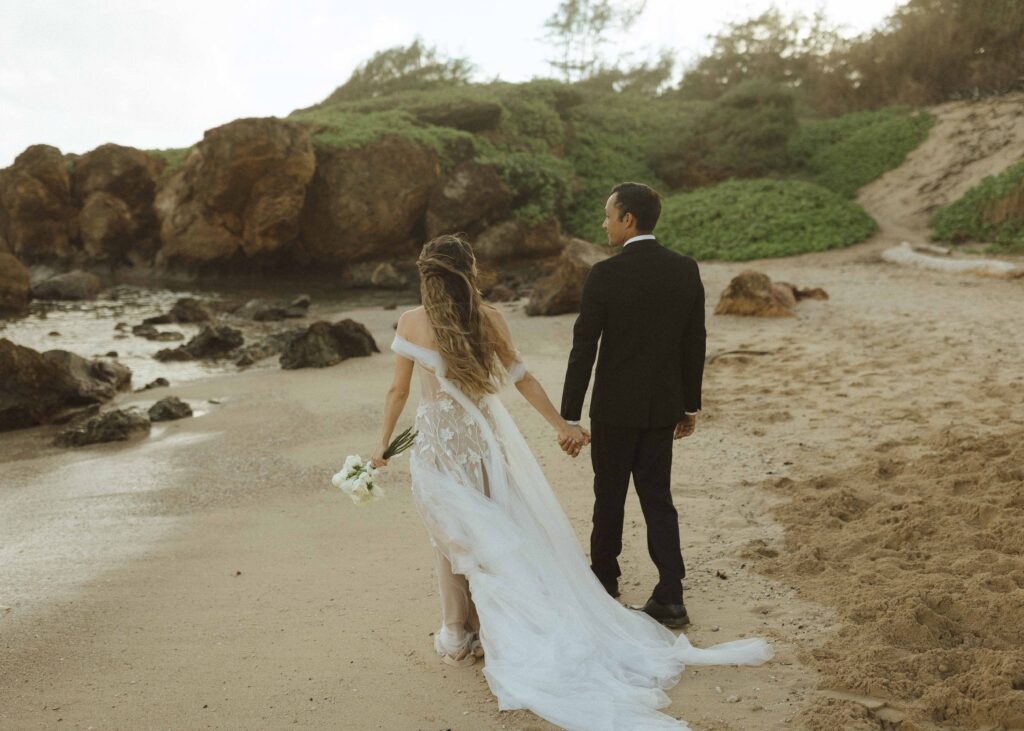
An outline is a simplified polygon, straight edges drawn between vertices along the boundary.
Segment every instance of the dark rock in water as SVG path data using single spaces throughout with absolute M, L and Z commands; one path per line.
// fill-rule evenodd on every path
M 161 387 L 167 387 L 170 385 L 168 380 L 162 377 L 158 377 L 137 391 L 142 391 L 149 390 Z
M 158 331 L 154 325 L 148 324 L 134 326 L 131 331 L 134 335 L 146 338 L 147 340 L 165 342 L 183 340 L 185 336 L 181 333 L 174 331 Z
M 83 300 L 95 298 L 101 287 L 100 278 L 90 273 L 76 270 L 52 277 L 34 285 L 31 290 L 33 298 L 40 299 L 65 300 Z
M 110 400 L 117 392 L 131 385 L 131 371 L 119 363 L 102 360 L 89 360 L 64 350 L 49 350 L 44 354 L 0 338 L 0 431 L 19 429 L 64 420 L 92 405 Z
M 47 336 L 54 337 L 60 337 L 63 335 L 58 331 L 50 331 Z
M 151 427 L 150 419 L 137 408 L 114 410 L 92 417 L 61 433 L 56 440 L 57 445 L 75 447 L 104 442 L 123 441 L 148 434 Z
M 175 420 L 192 416 L 193 412 L 189 404 L 174 396 L 169 396 L 159 401 L 149 408 L 148 414 L 151 421 L 155 422 Z
M 549 316 L 579 311 L 583 284 L 593 265 L 608 257 L 608 252 L 586 241 L 572 238 L 566 245 L 553 272 L 536 283 L 526 309 L 527 314 L 531 316 L 543 315 Z
M 199 299 L 186 297 L 178 300 L 168 313 L 143 319 L 143 324 L 148 324 L 203 323 L 212 320 L 211 314 Z
M 279 354 L 294 340 L 306 332 L 306 328 L 294 328 L 269 334 L 257 342 L 243 347 L 235 353 L 235 364 L 241 367 L 249 366 L 263 359 Z
M 207 325 L 186 344 L 174 349 L 163 349 L 157 352 L 155 356 L 160 361 L 177 361 L 197 359 L 215 359 L 229 357 L 232 351 L 242 346 L 245 340 L 241 331 L 226 325 Z
M 119 357 L 117 351 L 108 351 L 105 355 L 105 357 L 115 358 Z
M 288 304 L 290 308 L 306 310 L 311 306 L 311 299 L 309 295 L 305 294 L 300 294 Z
M 280 363 L 283 369 L 293 369 L 309 367 L 328 367 L 351 357 L 361 357 L 380 352 L 369 331 L 361 324 L 349 319 L 335 323 L 319 322 L 315 323 L 288 344 L 281 356 Z
M 129 328 L 128 323 L 123 322 L 119 322 L 115 325 L 114 330 L 121 332 Z
M 27 309 L 30 295 L 30 276 L 28 270 L 14 255 L 0 251 L 0 315 L 23 312 Z
M 68 398 L 69 405 L 81 405 L 104 402 L 114 397 L 117 392 L 129 388 L 131 383 L 131 370 L 122 364 L 103 360 L 89 360 L 66 350 L 51 350 L 43 353 L 42 358 L 56 367 L 61 374 Z

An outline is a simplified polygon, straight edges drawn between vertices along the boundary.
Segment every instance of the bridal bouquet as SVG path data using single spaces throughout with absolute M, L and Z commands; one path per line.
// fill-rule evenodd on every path
M 332 476 L 332 484 L 350 497 L 355 504 L 361 505 L 373 500 L 381 499 L 384 493 L 376 481 L 380 471 L 357 455 L 351 455 L 346 458 L 341 470 Z M 383 454 L 384 459 L 389 459 L 411 448 L 417 434 L 410 427 L 393 439 Z

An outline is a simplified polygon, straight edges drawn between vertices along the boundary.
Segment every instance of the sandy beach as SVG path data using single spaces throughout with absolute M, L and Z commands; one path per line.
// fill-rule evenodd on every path
M 703 263 L 709 338 L 704 405 L 695 436 L 676 444 L 673 486 L 687 566 L 686 601 L 693 624 L 686 634 L 698 647 L 750 635 L 769 638 L 777 657 L 762 668 L 687 668 L 667 710 L 700 731 L 807 728 L 910 729 L 1024 726 L 1018 681 L 1024 658 L 1009 625 L 1021 627 L 1024 567 L 1005 520 L 1021 516 L 1024 476 L 1014 462 L 1024 429 L 1023 281 L 905 269 L 881 262 L 880 252 L 904 239 L 924 241 L 924 211 L 936 202 L 914 192 L 942 172 L 929 152 L 930 139 L 904 165 L 865 189 L 860 199 L 882 227 L 872 240 L 847 250 L 741 264 Z M 226 729 L 259 728 L 460 730 L 555 728 L 526 712 L 500 713 L 477 666 L 461 669 L 441 665 L 430 643 L 439 618 L 429 543 L 409 496 L 407 462 L 398 458 L 386 474 L 387 499 L 358 509 L 329 485 L 329 477 L 348 452 L 370 453 L 390 372 L 392 331 L 400 311 L 366 308 L 326 313 L 325 320 L 352 317 L 369 327 L 383 353 L 321 370 L 258 370 L 120 398 L 118 405 L 145 405 L 174 394 L 202 410 L 197 418 L 169 423 L 144 441 L 68 450 L 51 446 L 53 428 L 0 435 L 0 558 L 0 729 Z M 938 590 L 975 596 L 992 578 L 981 616 L 947 611 L 951 632 L 970 620 L 970 639 L 946 643 L 986 652 L 934 660 L 943 677 L 922 676 L 923 690 L 894 682 L 872 659 L 892 651 L 890 666 L 949 640 L 910 600 L 926 590 L 913 584 L 925 572 Z M 549 429 L 513 390 L 504 395 L 585 546 L 592 501 L 589 458 L 570 460 L 560 452 Z M 801 302 L 796 317 L 771 320 L 712 315 L 719 294 L 733 276 L 748 268 L 803 287 L 824 287 L 830 300 Z M 557 402 L 574 316 L 526 318 L 521 302 L 502 305 L 527 364 Z M 642 604 L 654 583 L 639 506 L 633 493 L 627 502 L 622 601 Z M 940 533 L 928 542 L 877 514 L 896 493 Z M 914 647 L 878 639 L 879 624 L 898 620 L 903 634 L 919 633 Z M 906 610 L 858 622 L 856 607 L 879 606 L 889 596 Z M 851 539 L 849 514 L 833 507 L 845 500 L 873 522 Z M 943 541 L 963 564 L 929 562 Z M 955 471 L 963 481 L 954 504 L 943 480 Z M 953 112 L 940 118 L 932 140 L 954 130 Z M 941 193 L 948 197 L 980 173 L 968 171 Z M 936 703 L 976 693 L 937 718 Z M 969 683 L 972 666 L 996 678 L 990 685 Z M 886 544 L 896 558 L 880 565 L 874 544 Z M 991 542 L 972 541 L 970 531 L 993 530 Z M 735 350 L 762 351 L 764 355 L 720 355 Z M 414 395 L 400 423 L 412 422 Z

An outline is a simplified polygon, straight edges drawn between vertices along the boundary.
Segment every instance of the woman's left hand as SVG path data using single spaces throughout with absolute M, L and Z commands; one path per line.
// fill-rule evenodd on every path
M 385 449 L 383 448 L 379 448 L 370 459 L 371 466 L 375 468 L 380 468 L 385 466 L 389 463 L 383 456 Z

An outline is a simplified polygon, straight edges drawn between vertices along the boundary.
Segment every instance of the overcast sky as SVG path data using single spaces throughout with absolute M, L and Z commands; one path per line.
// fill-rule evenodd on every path
M 243 116 L 286 116 L 290 111 L 320 101 L 347 78 L 355 66 L 378 50 L 411 42 L 417 36 L 451 54 L 469 57 L 477 66 L 480 79 L 525 80 L 548 73 L 542 24 L 558 5 L 557 0 L 490 2 L 483 0 L 380 0 L 376 2 L 335 0 L 0 0 L 0 167 L 6 167 L 28 144 L 49 143 L 66 152 L 82 153 L 108 141 L 143 148 L 184 147 L 202 138 L 203 131 Z M 708 47 L 706 37 L 728 21 L 746 18 L 771 6 L 770 0 L 649 0 L 644 15 L 621 46 L 641 59 L 663 48 L 675 49 L 680 59 L 688 62 Z M 834 21 L 845 24 L 851 33 L 872 29 L 899 4 L 896 0 L 795 0 L 775 3 L 785 11 L 812 11 L 821 6 Z

